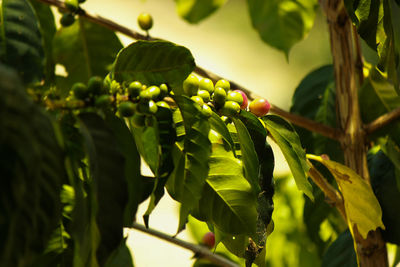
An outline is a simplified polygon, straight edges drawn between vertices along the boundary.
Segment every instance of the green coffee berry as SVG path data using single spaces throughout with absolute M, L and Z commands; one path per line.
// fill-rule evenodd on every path
M 242 94 L 239 92 L 233 91 L 229 91 L 226 98 L 226 101 L 233 101 L 239 104 L 239 106 L 241 106 L 243 102 L 244 99 L 243 98 Z
M 79 7 L 79 5 L 78 0 L 65 0 L 65 5 L 68 9 L 69 10 L 72 12 L 74 12 L 78 11 Z
M 168 103 L 164 101 L 160 101 L 156 102 L 156 104 L 157 106 L 166 108 L 170 109 L 170 107 Z
M 69 13 L 64 13 L 66 14 L 63 14 L 60 20 L 60 24 L 64 27 L 67 27 L 71 25 L 75 22 L 75 18 L 73 14 Z
M 142 85 L 140 82 L 136 81 L 130 83 L 127 89 L 129 97 L 134 98 L 138 97 L 141 91 Z
M 211 117 L 213 111 L 212 110 L 207 104 L 204 104 L 202 107 L 201 113 L 206 117 L 209 118 L 207 117 Z
M 161 91 L 160 98 L 162 99 L 168 95 L 169 91 L 169 89 L 167 85 L 165 84 L 161 84 L 159 87 Z
M 214 90 L 214 86 L 213 82 L 209 79 L 208 78 L 204 78 L 200 80 L 199 85 L 199 90 L 205 90 L 209 92 L 211 94 L 212 94 Z
M 197 95 L 201 97 L 205 103 L 209 102 L 210 100 L 210 93 L 206 90 L 199 90 L 197 93 Z
M 240 111 L 240 106 L 237 102 L 231 101 L 226 101 L 224 105 L 221 110 L 221 114 L 222 114 L 229 117 L 237 115 Z
M 113 100 L 113 97 L 105 94 L 106 95 L 101 95 L 96 98 L 95 102 L 95 106 L 101 108 L 102 108 L 110 106 Z
M 192 96 L 191 99 L 195 102 L 201 106 L 204 105 L 204 101 L 203 100 L 201 97 L 196 95 L 197 96 Z
M 184 80 L 183 85 L 183 89 L 186 95 L 191 96 L 195 95 L 197 92 L 199 85 L 199 80 L 196 75 L 191 74 Z
M 148 109 L 150 114 L 155 114 L 157 112 L 158 108 L 156 104 L 153 100 L 150 100 L 148 104 L 148 108 L 150 109 Z
M 89 92 L 95 95 L 99 94 L 102 92 L 103 86 L 103 80 L 101 77 L 97 76 L 94 76 L 90 78 L 88 82 L 88 88 Z
M 72 86 L 71 91 L 72 93 L 75 98 L 78 99 L 82 100 L 86 99 L 89 95 L 89 93 L 88 89 L 86 85 L 82 83 L 76 83 Z
M 226 92 L 223 88 L 219 87 L 216 87 L 213 94 L 213 101 L 216 108 L 222 107 L 224 105 L 226 98 Z
M 161 91 L 159 87 L 157 86 L 150 86 L 147 90 L 148 90 L 151 96 L 151 99 L 155 100 L 159 98 Z
M 135 104 L 129 101 L 124 101 L 126 102 L 121 102 L 118 107 L 118 110 L 121 116 L 126 117 L 131 117 L 135 112 Z
M 230 90 L 230 85 L 229 81 L 228 81 L 224 79 L 220 79 L 222 80 L 218 80 L 215 85 L 215 88 L 220 87 L 224 89 L 226 93 Z
M 151 29 L 153 25 L 153 20 L 151 15 L 147 13 L 141 13 L 138 17 L 138 23 L 139 25 L 142 30 L 147 31 Z

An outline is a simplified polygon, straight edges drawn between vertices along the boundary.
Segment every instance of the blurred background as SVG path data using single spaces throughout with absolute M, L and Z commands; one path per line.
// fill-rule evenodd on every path
M 252 29 L 245 0 L 229 0 L 225 5 L 199 24 L 193 25 L 186 22 L 177 15 L 174 0 L 89 0 L 81 6 L 91 13 L 100 15 L 139 32 L 137 18 L 140 13 L 147 12 L 153 16 L 154 24 L 150 32 L 151 36 L 165 39 L 187 47 L 193 54 L 197 65 L 244 86 L 257 94 L 266 98 L 272 103 L 288 111 L 291 104 L 291 97 L 297 85 L 308 72 L 323 65 L 331 63 L 327 25 L 324 18 L 319 11 L 313 28 L 307 38 L 293 47 L 287 60 L 284 54 L 268 46 L 262 42 L 255 30 Z M 296 187 L 283 157 L 277 148 L 273 146 L 276 158 L 275 181 L 276 179 L 275 210 L 273 216 L 276 228 L 267 241 L 267 250 L 268 266 L 320 266 L 316 247 L 307 237 L 302 219 L 304 198 Z M 189 251 L 133 230 L 126 230 L 136 266 L 140 267 L 169 266 L 179 267 L 191 266 L 193 253 Z M 150 227 L 175 235 L 178 221 L 178 205 L 166 194 L 150 217 Z M 191 242 L 198 242 L 204 233 L 208 231 L 207 226 L 192 219 L 188 228 L 177 236 Z M 138 222 L 143 223 L 142 216 L 148 205 L 146 201 L 140 207 L 137 216 Z M 119 36 L 124 45 L 130 44 L 133 40 L 120 34 Z M 323 225 L 321 231 L 325 231 L 327 239 L 332 231 Z M 216 251 L 225 250 L 221 244 Z M 149 172 L 144 167 L 143 172 Z

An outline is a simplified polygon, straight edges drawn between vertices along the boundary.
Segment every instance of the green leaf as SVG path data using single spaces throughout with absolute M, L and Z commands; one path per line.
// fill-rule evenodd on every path
M 305 152 L 301 146 L 300 140 L 292 125 L 283 119 L 278 116 L 274 115 L 268 115 L 263 118 L 265 123 L 266 127 L 274 141 L 275 141 L 280 148 L 285 158 L 294 177 L 297 186 L 299 190 L 303 191 L 311 200 L 313 200 L 312 187 L 308 180 L 306 174 L 309 168 L 306 161 L 306 156 Z
M 209 117 L 209 121 L 211 129 L 212 129 L 220 135 L 221 135 L 225 142 L 227 142 L 230 146 L 232 151 L 235 151 L 235 145 L 231 135 L 226 125 L 222 120 L 220 116 L 214 112 L 212 112 L 212 114 L 210 118 Z
M 80 82 L 87 82 L 90 77 L 95 75 L 103 77 L 111 70 L 111 66 L 118 52 L 123 46 L 116 35 L 113 31 L 83 19 L 78 18 L 72 26 L 64 27 L 58 30 L 54 39 L 53 48 L 54 58 L 56 63 L 63 64 L 68 74 L 67 85 L 66 89 L 70 89 L 73 83 Z
M 222 137 L 210 130 L 210 137 L 212 144 L 212 153 L 209 160 L 210 170 L 196 212 L 195 216 L 200 219 L 210 222 L 220 231 L 234 235 L 246 234 L 251 236 L 255 234 L 255 230 L 257 218 L 256 201 L 256 197 L 250 185 L 243 174 L 243 168 L 241 162 L 235 158 L 233 152 L 226 149 L 222 142 Z
M 66 182 L 66 174 L 64 166 L 64 155 L 54 131 L 54 124 L 42 110 L 32 102 L 16 73 L 0 64 L 0 178 L 0 194 L 3 200 L 0 204 L 0 263 L 5 266 L 15 266 L 30 265 L 38 254 L 44 252 L 53 231 L 59 224 L 62 212 L 60 198 L 60 194 L 62 183 Z
M 323 257 L 321 266 L 328 267 L 340 267 L 344 266 L 349 267 L 358 267 L 356 255 L 354 251 L 353 239 L 349 231 L 347 230 L 338 236 L 338 237 L 331 245 L 327 250 Z
M 197 103 L 195 103 L 190 99 L 184 96 L 177 96 L 174 98 L 182 114 L 185 129 L 184 146 L 183 150 L 185 155 L 185 166 L 181 196 L 180 223 L 179 221 L 178 231 L 182 230 L 189 214 L 196 206 L 202 195 L 209 169 L 209 165 L 208 161 L 211 153 L 211 144 L 208 138 L 210 130 L 210 126 L 207 118 L 203 116 Z
M 219 8 L 226 3 L 226 0 L 205 0 L 207 1 L 201 0 L 175 0 L 178 14 L 188 22 L 191 23 L 197 23 L 209 16 Z
M 366 123 L 370 122 L 382 115 L 400 106 L 400 96 L 396 92 L 392 84 L 388 80 L 386 75 L 377 69 L 376 68 L 371 70 L 367 80 L 360 89 L 359 97 L 362 120 Z M 380 135 L 389 133 L 396 143 L 400 143 L 400 127 L 399 123 L 393 123 L 376 132 L 375 137 Z
M 118 146 L 125 158 L 125 175 L 129 200 L 125 208 L 124 215 L 124 226 L 127 227 L 131 226 L 132 222 L 134 221 L 138 205 L 141 201 L 141 196 L 145 186 L 142 178 L 140 174 L 140 156 L 136 148 L 136 144 L 130 131 L 125 122 L 121 119 L 112 114 L 107 114 L 105 122 L 112 131 L 116 142 Z
M 385 141 L 385 143 L 381 143 L 381 148 L 386 155 L 392 162 L 395 166 L 396 167 L 395 171 L 395 175 L 397 183 L 398 190 L 400 190 L 400 148 L 392 139 L 388 138 Z
M 305 77 L 303 79 L 297 87 L 292 98 L 292 105 L 290 111 L 329 126 L 336 127 L 336 105 L 335 101 L 336 97 L 333 65 L 326 65 L 312 71 Z M 333 159 L 340 162 L 343 162 L 343 153 L 338 142 L 309 131 L 299 127 L 295 127 L 297 133 L 298 133 L 303 145 L 309 153 L 320 154 L 328 154 Z
M 278 0 L 265 1 L 261 0 L 247 0 L 250 15 L 253 27 L 257 30 L 262 40 L 268 44 L 284 52 L 287 57 L 292 46 L 303 39 L 311 29 L 314 23 L 315 14 L 317 5 L 317 1 L 311 0 L 286 0 L 282 1 Z
M 118 148 L 118 144 L 112 131 L 107 126 L 102 118 L 93 113 L 81 113 L 79 117 L 82 132 L 86 142 L 85 143 L 89 156 L 90 174 L 92 186 L 92 191 L 87 193 L 93 195 L 97 203 L 90 208 L 97 210 L 96 216 L 96 220 L 99 230 L 101 241 L 96 253 L 100 265 L 103 265 L 108 257 L 119 245 L 123 238 L 124 214 L 124 209 L 128 201 L 127 190 L 127 184 L 125 176 L 125 157 Z
M 258 194 L 260 191 L 260 186 L 258 182 L 259 168 L 259 161 L 254 146 L 253 142 L 248 131 L 246 127 L 239 119 L 233 118 L 233 121 L 237 130 L 238 137 L 240 144 L 241 152 L 242 150 L 242 155 L 241 159 L 243 163 L 245 171 L 245 177 L 252 187 L 255 193 Z
M 1 22 L 0 29 L 0 59 L 2 63 L 14 68 L 22 79 L 24 83 L 39 82 L 43 76 L 44 59 L 44 54 L 41 34 L 39 28 L 38 22 L 33 9 L 27 0 L 5 0 L 1 2 L 0 18 Z
M 160 154 L 159 137 L 157 133 L 157 129 L 153 127 L 131 128 L 134 136 L 138 151 L 148 165 L 155 176 L 157 176 L 157 172 L 160 160 Z
M 165 83 L 172 87 L 176 94 L 182 94 L 182 83 L 186 78 L 194 69 L 195 65 L 194 60 L 190 52 L 187 48 L 164 41 L 138 41 L 121 50 L 117 57 L 113 71 L 112 77 L 119 82 L 126 81 L 130 82 L 138 80 L 142 83 L 149 85 L 157 85 Z
M 111 254 L 109 258 L 105 264 L 105 267 L 119 267 L 123 266 L 126 267 L 134 267 L 133 259 L 129 248 L 128 247 L 126 243 L 127 239 L 125 238 L 121 243 L 119 247 Z
M 39 24 L 40 31 L 43 39 L 43 45 L 45 56 L 45 80 L 48 82 L 54 82 L 55 74 L 54 72 L 55 68 L 55 63 L 53 57 L 53 45 L 52 47 L 54 37 L 56 32 L 56 27 L 53 13 L 49 5 L 40 2 L 35 0 L 30 0 L 30 3 L 34 9 L 38 20 Z
M 370 155 L 368 159 L 368 163 L 371 179 L 371 185 L 382 209 L 382 220 L 386 229 L 381 233 L 386 241 L 400 245 L 400 207 L 397 205 L 393 205 L 393 203 L 400 203 L 400 191 L 397 186 L 395 174 L 395 168 L 393 164 L 385 155 L 381 150 L 374 155 Z
M 385 229 L 382 220 L 382 211 L 378 201 L 368 183 L 353 170 L 346 166 L 336 162 L 322 158 L 318 156 L 308 154 L 307 156 L 309 159 L 317 161 L 323 164 L 327 167 L 334 177 L 342 194 L 349 227 L 351 229 L 356 226 L 361 236 L 365 239 L 370 230 L 375 230 L 379 227 Z

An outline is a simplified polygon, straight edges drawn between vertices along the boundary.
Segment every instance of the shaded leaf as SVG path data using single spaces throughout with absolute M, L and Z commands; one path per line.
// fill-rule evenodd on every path
M 395 168 L 393 164 L 385 155 L 381 150 L 375 154 L 369 156 L 368 163 L 371 180 L 371 185 L 382 209 L 382 220 L 386 229 L 381 233 L 386 241 L 400 245 L 400 209 L 398 205 L 393 205 L 393 203 L 400 203 L 400 191 L 396 185 Z
M 379 227 L 385 229 L 382 220 L 382 211 L 378 201 L 373 192 L 372 189 L 365 180 L 360 177 L 355 171 L 346 166 L 339 163 L 322 158 L 318 156 L 307 154 L 308 158 L 319 162 L 323 164 L 327 167 L 334 177 L 342 194 L 349 227 L 357 226 L 358 230 L 363 238 L 365 239 L 370 230 L 375 230 Z
M 100 242 L 96 253 L 100 265 L 104 264 L 109 255 L 119 246 L 123 238 L 124 213 L 124 209 L 128 201 L 127 190 L 127 184 L 125 176 L 125 157 L 119 149 L 114 135 L 105 123 L 103 119 L 94 113 L 81 113 L 79 117 L 82 133 L 85 138 L 85 143 L 89 157 L 92 191 L 87 193 L 94 197 L 98 204 L 94 207 L 96 212 L 96 220 L 100 235 Z
M 191 23 L 197 23 L 204 19 L 210 15 L 223 5 L 225 4 L 226 0 L 205 0 L 207 1 L 201 0 L 175 0 L 178 14 L 188 22 Z
M 102 77 L 106 76 L 110 70 L 113 63 L 118 52 L 123 46 L 116 35 L 113 31 L 83 19 L 78 18 L 75 23 L 68 27 L 63 27 L 58 30 L 54 39 L 53 48 L 54 58 L 57 63 L 64 66 L 68 75 L 66 82 L 65 88 L 69 90 L 73 83 L 80 82 L 87 82 L 90 77 L 96 75 Z
M 138 41 L 121 50 L 117 57 L 113 71 L 112 77 L 119 82 L 125 81 L 129 82 L 137 80 L 148 85 L 157 85 L 165 83 L 172 87 L 176 94 L 182 94 L 182 83 L 186 78 L 194 69 L 195 65 L 194 60 L 190 52 L 187 48 L 164 41 Z
M 234 151 L 235 147 L 235 145 L 231 135 L 226 125 L 222 120 L 220 116 L 214 112 L 212 112 L 212 114 L 210 118 L 209 119 L 210 127 L 222 137 L 230 146 L 232 151 Z
M 303 191 L 309 198 L 313 200 L 312 189 L 311 185 L 307 179 L 306 173 L 309 168 L 306 162 L 306 156 L 305 152 L 301 146 L 299 138 L 292 125 L 283 119 L 278 116 L 274 115 L 268 115 L 263 118 L 266 125 L 266 127 L 275 142 L 277 143 L 286 159 L 293 175 L 297 186 L 299 190 Z
M 24 83 L 39 82 L 43 76 L 44 61 L 43 60 L 44 54 L 42 40 L 38 22 L 33 9 L 27 0 L 5 0 L 1 2 L 0 19 L 1 19 L 0 32 L 0 58 L 2 63 L 14 68 L 22 79 Z
M 311 29 L 314 23 L 315 13 L 317 5 L 317 1 L 311 0 L 301 0 L 297 1 L 289 0 L 282 1 L 276 0 L 267 1 L 259 0 L 248 0 L 247 2 L 253 27 L 257 30 L 262 40 L 268 44 L 284 52 L 287 56 L 292 46 L 304 38 Z
M 321 266 L 328 267 L 340 267 L 344 266 L 349 267 L 358 267 L 356 255 L 354 251 L 353 239 L 349 231 L 347 230 L 338 236 L 338 237 L 328 248 L 322 259 L 322 263 Z
M 46 114 L 32 102 L 16 73 L 10 69 L 0 65 L 0 163 L 0 194 L 2 198 L 0 205 L 0 263 L 5 266 L 18 266 L 31 264 L 37 255 L 44 251 L 54 229 L 56 229 L 60 221 L 62 213 L 60 199 L 60 194 L 62 183 L 66 182 L 66 174 L 64 166 L 64 155 L 54 130 L 54 124 Z
M 134 267 L 133 259 L 130 250 L 127 245 L 126 243 L 127 239 L 125 238 L 121 243 L 119 247 L 111 254 L 105 265 L 105 267 Z

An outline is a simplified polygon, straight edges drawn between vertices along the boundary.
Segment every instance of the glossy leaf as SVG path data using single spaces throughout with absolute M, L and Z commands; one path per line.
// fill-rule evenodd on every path
M 353 238 L 348 230 L 338 236 L 338 237 L 330 246 L 323 257 L 321 266 L 328 267 L 340 267 L 344 266 L 349 267 L 358 267 L 356 255 L 354 251 Z
M 203 190 L 209 170 L 209 165 L 208 160 L 211 153 L 211 144 L 208 138 L 210 127 L 208 120 L 203 116 L 197 103 L 195 103 L 190 99 L 184 96 L 176 96 L 175 101 L 181 111 L 185 129 L 184 146 L 183 150 L 185 155 L 185 167 L 182 184 L 180 218 L 178 229 L 178 231 L 182 230 L 189 214 L 196 206 L 202 195 Z
M 102 118 L 93 113 L 84 113 L 79 115 L 82 133 L 85 138 L 85 143 L 89 158 L 90 171 L 92 187 L 92 191 L 87 194 L 93 194 L 97 202 L 96 215 L 96 219 L 101 241 L 96 252 L 98 260 L 100 265 L 104 264 L 109 255 L 117 248 L 123 239 L 124 209 L 128 201 L 127 182 L 125 176 L 125 157 L 119 149 L 118 144 L 112 131 L 107 126 Z
M 34 9 L 39 23 L 39 27 L 43 41 L 43 45 L 45 57 L 45 80 L 49 82 L 54 82 L 54 78 L 55 63 L 53 57 L 53 39 L 55 35 L 56 31 L 56 27 L 53 13 L 50 6 L 35 0 L 30 0 L 30 3 Z
M 382 220 L 386 228 L 382 234 L 385 240 L 386 241 L 400 245 L 400 207 L 397 205 L 393 205 L 393 203 L 400 203 L 400 191 L 397 186 L 396 179 L 395 168 L 393 164 L 385 155 L 381 150 L 375 154 L 369 157 L 368 163 L 371 179 L 371 185 L 382 209 Z
M 205 0 L 207 1 L 201 0 L 175 0 L 176 4 L 177 13 L 188 22 L 191 23 L 197 23 L 204 19 L 210 15 L 223 5 L 225 4 L 226 0 Z
M 365 239 L 370 230 L 375 230 L 379 227 L 385 229 L 382 220 L 382 211 L 378 201 L 368 183 L 363 179 L 353 170 L 346 166 L 336 162 L 322 158 L 318 156 L 307 154 L 308 158 L 319 162 L 326 166 L 335 178 L 343 197 L 344 201 L 345 211 L 347 216 L 348 224 L 351 227 L 356 226 L 361 236 Z
M 244 110 L 243 109 L 240 113 L 238 118 L 243 122 L 247 129 L 249 133 L 254 144 L 254 146 L 260 161 L 262 161 L 265 154 L 265 150 L 264 150 L 267 134 L 266 130 L 261 122 L 258 117 L 257 117 L 253 114 Z
M 157 176 L 157 172 L 160 160 L 160 156 L 159 137 L 157 133 L 157 129 L 153 127 L 144 127 L 142 128 L 137 128 L 131 129 L 134 136 L 137 147 L 140 154 L 144 159 L 148 165 L 155 176 Z
M 210 139 L 212 143 L 212 153 L 209 160 L 210 170 L 197 209 L 196 215 L 199 219 L 208 221 L 221 231 L 235 235 L 240 234 L 254 235 L 255 231 L 257 217 L 256 204 L 256 197 L 250 185 L 243 175 L 243 168 L 241 162 L 235 158 L 232 151 L 226 149 L 222 143 L 222 137 L 212 133 L 212 130 L 210 133 Z
M 61 210 L 60 193 L 62 184 L 66 182 L 66 174 L 64 166 L 64 154 L 55 133 L 53 123 L 47 115 L 40 108 L 35 105 L 27 94 L 15 71 L 0 65 L 0 150 L 0 194 L 3 200 L 0 204 L 0 261 L 3 266 L 13 266 L 30 265 L 38 254 L 44 251 L 53 232 L 59 224 L 61 217 Z
M 121 243 L 120 245 L 113 253 L 107 261 L 105 265 L 105 267 L 122 267 L 120 266 L 129 267 L 134 267 L 133 259 L 129 248 L 126 243 L 127 239 L 124 239 Z
M 317 5 L 317 1 L 311 0 L 303 0 L 297 1 L 287 0 L 283 1 L 275 0 L 268 1 L 258 0 L 247 0 L 249 11 L 253 27 L 257 30 L 262 40 L 268 44 L 284 52 L 287 57 L 292 46 L 303 39 L 311 29 L 314 23 L 315 13 Z
M 263 118 L 266 125 L 266 127 L 274 141 L 275 141 L 280 148 L 285 158 L 294 177 L 297 186 L 299 190 L 303 191 L 309 198 L 313 200 L 312 187 L 307 178 L 306 173 L 309 168 L 306 162 L 306 156 L 305 152 L 301 146 L 299 138 L 292 125 L 283 119 L 275 115 L 268 115 Z
M 125 159 L 124 169 L 128 195 L 128 202 L 125 208 L 124 215 L 124 226 L 129 227 L 135 219 L 137 208 L 141 200 L 141 196 L 145 186 L 140 175 L 140 156 L 137 150 L 135 141 L 129 129 L 124 121 L 111 114 L 107 114 L 105 122 L 112 131 L 116 142 Z
M 126 81 L 133 81 L 137 80 L 148 85 L 157 85 L 165 83 L 172 87 L 176 94 L 182 94 L 182 83 L 186 78 L 194 69 L 195 65 L 194 60 L 190 52 L 187 48 L 164 41 L 137 41 L 121 50 L 117 57 L 113 71 L 113 78 L 119 82 Z
M 236 127 L 242 153 L 241 159 L 245 170 L 245 177 L 251 185 L 257 195 L 260 191 L 260 186 L 258 182 L 259 168 L 259 162 L 255 148 L 252 140 L 248 131 L 246 127 L 239 119 L 233 118 L 233 121 Z
M 0 59 L 2 63 L 14 68 L 25 83 L 37 82 L 41 80 L 43 76 L 44 60 L 43 62 L 44 53 L 41 35 L 38 22 L 33 9 L 27 0 L 5 0 L 1 2 L 0 19 L 1 19 L 0 32 Z
M 64 66 L 68 76 L 65 82 L 64 90 L 69 90 L 73 83 L 80 82 L 87 82 L 90 77 L 96 75 L 102 77 L 106 76 L 111 69 L 111 65 L 122 45 L 115 33 L 113 31 L 83 19 L 78 18 L 75 23 L 68 27 L 64 27 L 58 30 L 54 39 L 53 48 L 54 58 L 57 63 Z

